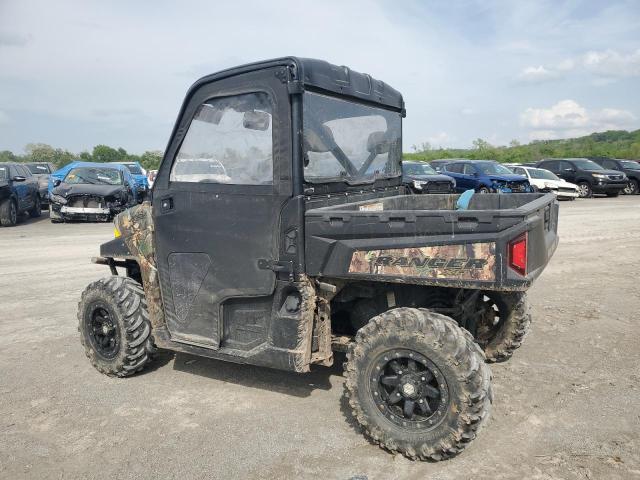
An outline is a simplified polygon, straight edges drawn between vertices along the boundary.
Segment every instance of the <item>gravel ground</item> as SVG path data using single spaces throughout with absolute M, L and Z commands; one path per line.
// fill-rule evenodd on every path
M 163 354 L 151 370 L 127 380 L 111 379 L 96 372 L 83 355 L 76 328 L 76 306 L 82 290 L 91 281 L 109 273 L 106 268 L 88 263 L 100 244 L 113 236 L 111 224 L 51 224 L 45 216 L 0 231 L 0 478 L 110 478 L 266 478 L 390 479 L 395 478 L 463 479 L 640 479 L 640 349 L 636 320 L 640 307 L 640 197 L 601 198 L 561 203 L 560 246 L 546 271 L 530 291 L 534 322 L 531 334 L 511 361 L 493 366 L 495 397 L 492 419 L 466 452 L 447 462 L 422 463 L 391 455 L 369 443 L 355 430 L 345 409 L 341 368 L 316 368 L 311 374 L 303 375 L 220 362 L 182 354 Z

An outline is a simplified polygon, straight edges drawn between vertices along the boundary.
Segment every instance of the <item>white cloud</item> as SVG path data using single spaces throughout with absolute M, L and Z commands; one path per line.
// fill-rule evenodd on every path
M 474 109 L 473 109 L 469 107 L 464 107 L 466 108 L 462 108 L 460 113 L 463 115 L 472 115 L 475 113 Z
M 427 141 L 431 146 L 436 147 L 444 147 L 448 145 L 452 142 L 453 138 L 449 134 L 445 132 L 439 132 L 432 136 L 427 137 Z
M 548 69 L 543 66 L 544 65 L 540 65 L 536 67 L 526 67 L 518 76 L 519 80 L 528 83 L 540 83 L 556 79 L 559 75 L 554 71 Z
M 582 65 L 588 70 L 600 75 L 608 77 L 631 77 L 640 76 L 640 48 L 628 54 L 621 53 L 614 50 L 609 49 L 604 51 L 591 51 L 582 56 Z
M 9 123 L 10 123 L 10 119 L 8 115 L 4 112 L 0 110 L 0 125 L 5 125 Z
M 560 101 L 549 108 L 527 108 L 521 115 L 521 125 L 533 129 L 528 136 L 532 139 L 541 139 L 562 138 L 585 135 L 597 131 L 623 129 L 631 129 L 637 127 L 636 116 L 627 110 L 608 108 L 589 110 L 573 100 L 569 99 Z
M 30 36 L 4 31 L 0 31 L 0 47 L 6 46 L 7 47 L 22 47 L 26 45 L 30 40 Z

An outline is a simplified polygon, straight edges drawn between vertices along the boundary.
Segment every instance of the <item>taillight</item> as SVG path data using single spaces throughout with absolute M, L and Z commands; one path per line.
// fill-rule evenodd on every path
M 509 266 L 521 275 L 526 276 L 527 270 L 527 237 L 528 239 L 527 231 L 509 242 L 508 245 Z

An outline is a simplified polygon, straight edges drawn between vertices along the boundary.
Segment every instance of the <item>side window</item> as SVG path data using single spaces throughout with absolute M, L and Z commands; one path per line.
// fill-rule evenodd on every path
M 610 160 L 604 160 L 603 165 L 604 168 L 606 169 L 619 170 L 618 164 L 614 161 Z
M 463 163 L 464 167 L 463 173 L 466 175 L 473 175 L 476 173 L 476 169 L 474 165 L 470 164 L 464 164 Z
M 233 96 L 217 98 L 208 101 L 200 107 L 191 123 L 173 164 L 170 175 L 170 182 L 213 183 L 243 185 L 271 185 L 273 181 L 272 108 L 267 93 L 258 92 Z
M 523 168 L 517 167 L 513 167 L 512 170 L 515 174 L 527 176 L 525 171 Z
M 560 164 L 560 170 L 563 171 L 568 171 L 573 170 L 576 168 L 569 162 L 565 161 L 561 161 Z
M 26 177 L 31 177 L 32 175 L 29 169 L 25 166 L 18 166 L 19 170 L 23 172 L 22 175 Z
M 449 172 L 456 173 L 462 173 L 463 169 L 463 164 L 457 164 L 453 163 L 455 164 L 445 164 L 443 167 L 444 170 Z
M 10 177 L 12 178 L 16 176 L 22 176 L 22 175 L 17 168 L 17 165 L 10 165 L 9 168 Z
M 541 168 L 549 170 L 553 172 L 559 172 L 559 162 L 555 161 L 549 161 L 542 163 L 540 166 Z

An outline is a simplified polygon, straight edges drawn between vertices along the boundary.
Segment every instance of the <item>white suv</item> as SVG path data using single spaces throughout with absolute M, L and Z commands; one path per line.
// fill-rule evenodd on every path
M 579 196 L 578 186 L 565 180 L 560 178 L 550 171 L 545 169 L 523 166 L 515 166 L 508 166 L 514 173 L 527 177 L 530 183 L 537 191 L 546 192 L 552 192 L 556 194 L 559 199 L 564 198 L 573 200 Z

